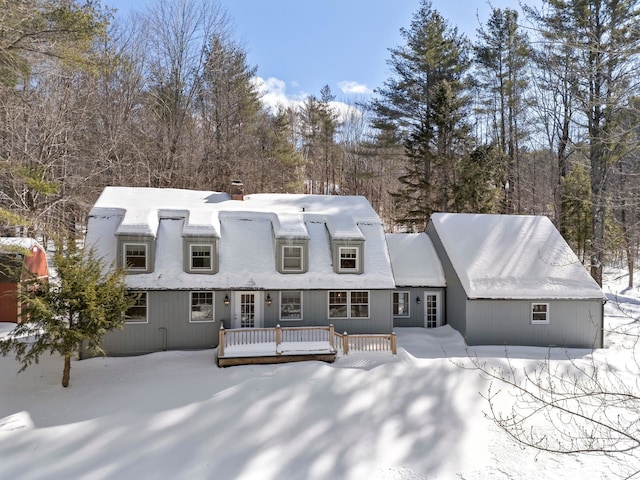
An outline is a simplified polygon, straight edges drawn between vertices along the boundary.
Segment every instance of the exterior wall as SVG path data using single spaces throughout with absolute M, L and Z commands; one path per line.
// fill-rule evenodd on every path
M 17 292 L 17 283 L 0 283 L 0 322 L 11 322 L 16 323 L 18 319 Z
M 430 222 L 426 230 L 440 259 L 444 272 L 447 285 L 445 297 L 445 313 L 446 323 L 450 325 L 466 337 L 468 324 L 467 313 L 467 296 L 447 254 L 444 249 L 441 241 L 431 223 Z
M 419 287 L 403 288 L 399 287 L 394 292 L 409 292 L 409 317 L 393 317 L 393 323 L 394 327 L 425 327 L 424 304 L 424 292 L 441 292 L 441 321 L 443 325 L 446 324 L 446 296 L 444 288 L 435 288 Z M 417 296 L 421 299 L 421 303 L 417 304 L 416 300 Z M 391 296 L 392 308 L 393 306 L 392 294 Z
M 599 348 L 602 344 L 603 309 L 601 300 L 542 300 L 538 301 L 520 300 L 468 300 L 468 310 L 466 340 L 469 345 L 485 345 L 490 344 L 507 345 L 554 346 L 584 348 Z M 549 324 L 531 324 L 531 303 L 549 303 Z
M 334 324 L 336 332 L 345 332 L 354 334 L 359 333 L 365 334 L 370 333 L 390 333 L 393 327 L 392 316 L 391 290 L 367 290 L 369 294 L 369 319 L 330 319 L 328 315 L 328 291 L 312 291 L 304 290 L 303 295 L 303 320 L 280 320 L 279 316 L 280 308 L 279 302 L 280 296 L 278 291 L 269 291 L 273 302 L 271 306 L 264 306 L 264 327 L 274 327 L 278 324 L 283 327 L 294 326 L 322 326 Z
M 195 323 L 190 323 L 190 291 L 147 291 L 147 323 L 126 323 L 123 329 L 109 332 L 104 336 L 102 345 L 108 355 L 134 355 L 166 350 L 208 349 L 217 346 L 220 321 Z M 214 319 L 217 319 L 221 312 L 224 314 L 224 310 L 220 310 L 220 305 L 223 305 L 224 292 L 216 292 L 214 312 Z

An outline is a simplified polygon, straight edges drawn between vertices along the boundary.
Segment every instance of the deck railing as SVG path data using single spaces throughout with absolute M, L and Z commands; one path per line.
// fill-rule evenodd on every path
M 275 343 L 277 352 L 279 344 L 286 342 L 329 342 L 332 348 L 342 351 L 345 355 L 352 351 L 391 351 L 395 356 L 397 349 L 396 334 L 361 334 L 349 335 L 346 331 L 342 334 L 335 332 L 334 325 L 311 327 L 282 327 L 278 325 L 274 328 L 225 329 L 222 325 L 219 331 L 219 339 L 218 356 L 224 357 L 225 348 L 240 345 L 250 345 L 270 343 Z

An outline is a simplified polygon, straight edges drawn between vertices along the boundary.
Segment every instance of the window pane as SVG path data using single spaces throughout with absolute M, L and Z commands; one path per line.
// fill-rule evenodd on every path
M 347 291 L 329 291 L 329 318 L 347 318 Z
M 532 322 L 544 323 L 548 323 L 548 304 L 532 304 Z
M 204 269 L 209 270 L 211 269 L 211 265 L 212 247 L 209 245 L 191 245 L 191 269 Z
M 126 268 L 133 269 L 146 269 L 146 244 L 125 244 L 125 264 Z
M 297 320 L 302 319 L 302 305 L 301 301 L 302 293 L 299 291 L 283 291 L 281 294 L 281 307 L 280 318 L 284 320 Z
M 191 292 L 191 320 L 196 322 L 199 321 L 213 321 L 213 292 Z

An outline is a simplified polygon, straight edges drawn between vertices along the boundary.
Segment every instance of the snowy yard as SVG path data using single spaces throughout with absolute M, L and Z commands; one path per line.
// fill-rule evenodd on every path
M 481 396 L 489 386 L 476 371 L 461 368 L 455 364 L 470 364 L 461 336 L 448 326 L 436 329 L 397 329 L 399 354 L 354 352 L 346 356 L 338 356 L 335 363 L 307 362 L 292 364 L 240 366 L 222 369 L 215 366 L 214 351 L 161 353 L 129 358 L 102 358 L 73 362 L 70 389 L 60 387 L 62 359 L 53 357 L 17 376 L 18 366 L 11 357 L 0 358 L 0 480 L 55 479 L 341 479 L 428 480 L 447 479 L 615 478 L 615 462 L 597 455 L 559 456 L 521 448 L 484 416 L 488 406 Z M 568 355 L 582 363 L 593 356 L 624 372 L 633 353 L 625 347 L 626 338 L 613 333 L 606 337 L 607 348 L 597 351 L 510 347 L 507 353 L 517 367 L 534 366 L 550 353 L 553 363 L 569 366 Z M 621 314 L 612 294 L 606 309 L 608 325 L 627 325 L 638 331 L 638 323 Z M 491 365 L 505 364 L 504 347 L 476 347 L 472 351 Z M 620 306 L 640 318 L 638 289 L 619 294 Z

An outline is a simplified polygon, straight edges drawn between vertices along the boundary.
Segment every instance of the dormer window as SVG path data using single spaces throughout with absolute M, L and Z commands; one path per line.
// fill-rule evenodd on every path
M 147 248 L 146 244 L 129 243 L 125 243 L 123 248 L 124 266 L 127 270 L 147 270 Z
M 155 242 L 154 237 L 132 236 L 118 236 L 118 264 L 130 274 L 152 273 L 154 268 Z
M 276 238 L 276 267 L 278 272 L 285 274 L 305 273 L 308 269 L 308 239 L 288 239 Z
M 364 245 L 364 241 L 354 240 L 333 240 L 332 244 L 333 254 L 333 259 L 334 271 L 337 273 L 363 274 L 364 259 L 363 257 Z
M 303 269 L 303 247 L 298 245 L 294 246 L 282 246 L 282 272 L 301 272 Z
M 212 271 L 212 245 L 200 244 L 190 244 L 190 256 L 191 270 Z
M 186 273 L 203 274 L 216 274 L 218 270 L 217 238 L 207 237 L 183 237 L 183 258 L 184 270 Z

